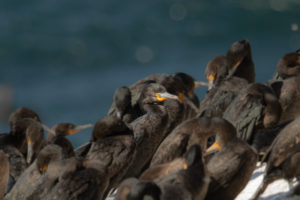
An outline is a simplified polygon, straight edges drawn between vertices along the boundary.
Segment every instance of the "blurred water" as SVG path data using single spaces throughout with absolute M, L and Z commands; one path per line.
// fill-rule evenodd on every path
M 113 1 L 107 0 L 95 1 L 89 0 L 85 1 L 73 0 L 17 1 L 0 1 L 0 84 L 10 85 L 14 91 L 14 109 L 21 106 L 27 106 L 37 111 L 46 125 L 51 126 L 60 122 L 72 122 L 77 124 L 94 123 L 107 112 L 110 106 L 115 89 L 124 85 L 128 85 L 152 73 L 172 73 L 180 71 L 188 73 L 200 80 L 204 80 L 204 72 L 207 62 L 215 56 L 225 54 L 229 46 L 236 40 L 247 38 L 251 42 L 256 71 L 256 80 L 262 82 L 271 78 L 280 57 L 284 54 L 300 48 L 300 2 L 296 0 L 263 0 L 245 1 L 231 0 L 227 1 L 215 0 L 206 1 L 192 0 L 140 1 L 136 0 L 122 1 Z M 69 137 L 76 147 L 89 139 L 91 129 Z M 0 133 L 9 131 L 6 121 L 1 121 L 0 126 Z M 204 97 L 205 89 L 196 90 L 200 98 Z

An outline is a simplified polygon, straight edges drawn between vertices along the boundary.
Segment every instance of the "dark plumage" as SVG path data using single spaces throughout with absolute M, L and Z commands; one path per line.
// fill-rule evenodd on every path
M 105 190 L 108 185 L 108 180 L 106 177 L 106 171 L 103 171 L 102 163 L 93 161 L 95 162 L 82 162 L 83 166 L 79 165 L 77 167 L 73 167 L 73 169 L 69 169 L 64 166 L 61 166 L 61 170 L 65 172 L 59 178 L 57 183 L 48 191 L 43 199 L 48 200 L 56 199 L 59 200 L 73 199 L 82 200 L 86 200 L 103 199 L 103 195 Z
M 85 129 L 93 127 L 93 125 L 92 124 L 80 125 L 79 126 L 71 123 L 59 123 L 52 127 L 51 130 L 49 130 L 47 138 L 47 144 L 56 144 L 62 147 L 64 151 L 68 156 L 69 157 L 75 156 L 72 144 L 64 137 L 70 135 L 71 135 Z
M 157 185 L 161 188 L 162 192 L 161 199 L 165 200 L 180 199 L 190 199 L 199 200 L 204 199 L 207 191 L 208 183 L 208 175 L 206 167 L 204 164 L 201 149 L 198 145 L 192 145 L 189 149 L 186 155 L 187 163 L 187 168 L 183 169 L 164 178 L 157 181 Z
M 218 84 L 218 83 L 226 78 L 227 75 L 228 77 L 228 65 L 227 58 L 224 56 L 217 56 L 212 59 L 212 60 L 208 62 L 206 69 L 205 74 L 206 79 L 209 84 L 209 90 L 212 88 L 214 83 Z
M 122 87 L 117 89 L 114 94 L 113 99 L 113 103 L 108 113 L 108 115 L 114 115 L 119 118 L 123 120 L 124 122 L 129 123 L 139 116 L 140 114 L 140 112 L 137 106 L 133 107 L 131 104 L 131 100 L 132 100 L 131 96 L 131 92 L 129 88 L 125 86 Z
M 115 135 L 130 134 L 130 130 L 131 131 L 125 123 L 119 118 L 115 116 L 106 116 L 101 118 L 96 122 L 96 123 L 92 132 L 92 137 L 91 141 L 97 141 L 102 139 L 106 137 L 109 137 Z
M 258 189 L 252 199 L 257 199 L 264 191 L 269 184 L 278 179 L 283 178 L 290 181 L 295 177 L 300 176 L 300 130 L 300 119 L 299 117 L 285 127 L 278 135 L 275 139 L 272 144 L 269 148 L 263 160 L 267 160 L 267 165 L 264 174 L 264 178 L 262 183 Z
M 295 119 L 300 113 L 300 107 L 298 103 L 297 103 L 300 99 L 300 90 L 298 86 L 300 82 L 300 51 L 298 51 L 286 54 L 282 57 L 280 59 L 277 65 L 276 71 L 273 80 L 269 82 L 271 86 L 274 90 L 277 95 L 283 111 L 281 117 L 280 122 L 284 122 Z
M 88 152 L 92 144 L 92 142 L 97 142 L 95 141 L 101 140 L 106 137 L 109 137 L 119 135 L 130 134 L 132 131 L 128 128 L 127 123 L 117 116 L 112 114 L 101 118 L 97 121 L 93 129 L 92 134 L 91 140 L 87 143 L 79 147 L 75 150 L 76 155 L 81 157 L 85 157 L 85 156 Z
M 50 165 L 56 167 L 57 163 L 59 163 L 64 157 L 62 150 L 59 146 L 51 144 L 52 145 L 48 145 L 41 150 L 37 158 L 20 176 L 11 190 L 6 196 L 5 199 L 16 199 L 20 200 L 29 198 L 32 195 L 39 189 L 44 189 L 40 186 L 49 180 L 46 173 Z
M 195 93 L 194 88 L 196 87 L 195 83 L 196 83 L 195 79 L 191 76 L 185 73 L 179 72 L 181 73 L 176 73 L 172 76 L 175 77 L 172 79 L 175 79 L 168 84 L 163 83 L 165 82 L 160 83 L 165 87 L 166 87 L 167 91 L 171 93 L 171 94 L 175 94 L 179 95 L 179 96 L 184 103 L 183 97 L 182 99 L 181 95 L 182 95 L 186 97 L 192 101 L 195 105 L 197 108 L 199 105 L 199 101 L 197 96 Z
M 12 127 L 13 123 L 19 120 L 19 119 L 30 118 L 35 120 L 39 122 L 41 122 L 39 115 L 34 111 L 31 109 L 25 107 L 21 107 L 19 108 L 10 115 L 9 120 L 10 127 L 12 130 Z
M 2 200 L 6 192 L 6 188 L 8 184 L 9 176 L 9 172 L 10 168 L 9 167 L 9 163 L 7 155 L 2 151 L 0 151 L 0 161 L 1 165 L 0 166 L 0 178 L 1 176 L 0 183 L 0 199 Z
M 251 49 L 248 40 L 240 40 L 233 43 L 229 48 L 226 56 L 217 56 L 210 61 L 207 65 L 205 75 L 207 80 L 209 84 L 209 91 L 205 97 L 200 104 L 200 115 L 209 117 L 216 116 L 222 117 L 223 113 L 240 91 L 242 89 L 249 83 L 255 82 L 255 77 L 254 66 L 251 55 Z M 217 85 L 212 89 L 214 83 Z
M 35 112 L 30 109 L 23 107 L 21 107 L 11 114 L 9 118 L 10 130 L 11 131 L 7 134 L 0 134 L 0 145 L 11 145 L 15 147 L 25 156 L 27 152 L 26 131 L 27 127 L 31 124 L 30 120 L 40 122 L 40 118 L 39 117 Z
M 147 169 L 143 172 L 139 178 L 141 180 L 147 180 L 152 181 L 165 177 L 182 169 L 184 169 L 184 166 L 186 162 L 186 159 L 184 158 L 177 158 L 173 160 L 172 161 L 166 162 L 162 164 L 158 164 L 151 167 Z
M 265 130 L 259 131 L 255 138 L 254 139 L 252 145 L 256 150 L 259 156 L 259 160 L 260 159 L 264 156 L 267 151 L 269 147 L 280 132 L 284 127 L 288 125 L 291 121 L 286 122 L 282 123 L 281 123 L 271 128 L 269 128 Z
M 161 144 L 158 148 L 153 157 L 151 162 L 151 166 L 153 166 L 164 163 L 169 162 L 178 157 L 182 157 L 189 148 L 194 144 L 198 144 L 204 152 L 206 148 L 206 142 L 209 137 L 223 132 L 232 131 L 230 125 L 222 119 L 217 117 L 210 118 L 206 117 L 200 117 L 198 118 L 194 118 L 186 121 L 182 123 L 173 130 Z
M 142 108 L 145 115 L 131 123 L 130 126 L 133 127 L 134 135 L 140 150 L 140 156 L 135 156 L 135 164 L 132 164 L 127 176 L 132 176 L 128 174 L 135 174 L 137 177 L 140 172 L 136 172 L 144 169 L 144 165 L 148 163 L 147 159 L 151 159 L 148 154 L 155 151 L 156 147 L 160 142 L 157 143 L 158 140 L 162 140 L 167 133 L 169 132 L 182 121 L 191 117 L 195 116 L 197 114 L 186 104 L 184 104 L 179 101 L 170 99 L 164 99 L 160 100 L 154 95 L 155 93 L 154 91 L 163 93 L 165 90 L 163 87 L 157 84 L 153 84 L 148 86 L 149 88 L 145 89 L 144 93 L 141 97 L 139 104 Z M 161 119 L 165 119 L 167 121 L 161 121 Z M 154 139 L 149 138 L 150 136 Z M 155 127 L 160 126 L 162 127 Z
M 200 103 L 200 110 L 201 116 L 205 116 L 210 117 L 215 116 L 222 117 L 223 113 L 228 106 L 242 89 L 248 85 L 248 81 L 242 78 L 236 76 L 232 76 L 228 77 L 228 73 L 229 67 L 227 58 L 224 56 L 216 56 L 207 64 L 205 76 L 209 84 L 209 90 L 204 99 Z M 214 82 L 215 86 L 213 87 Z
M 144 88 L 139 101 L 139 105 L 144 115 L 143 115 L 132 122 L 130 125 L 132 128 L 134 134 L 134 138 L 137 144 L 137 154 L 135 158 L 131 168 L 129 169 L 128 176 L 137 176 L 141 173 L 143 169 L 150 161 L 157 148 L 163 139 L 164 139 L 171 129 L 170 127 L 174 127 L 177 125 L 176 122 L 179 123 L 184 119 L 177 120 L 176 113 L 173 113 L 174 106 L 178 105 L 166 101 L 175 101 L 169 98 L 179 99 L 176 96 L 168 94 L 167 97 L 162 98 L 157 96 L 159 94 L 167 94 L 166 90 L 162 85 L 153 83 Z M 178 111 L 182 112 L 181 111 L 180 107 L 177 107 Z M 173 116 L 169 118 L 170 114 Z M 170 121 L 170 119 L 173 120 L 175 121 Z
M 27 164 L 23 154 L 15 147 L 10 145 L 1 145 L 0 148 L 7 156 L 9 161 L 9 180 L 6 190 L 8 193 L 14 185 L 15 183 L 27 167 Z
M 170 74 L 172 75 L 166 74 L 153 74 L 140 80 L 133 84 L 129 87 L 132 95 L 132 106 L 135 106 L 138 101 L 139 101 L 140 95 L 142 92 L 143 88 L 149 84 L 153 83 L 157 83 L 160 84 L 166 88 L 167 92 L 168 92 L 174 95 L 184 96 L 186 97 L 191 101 L 198 107 L 199 103 L 199 101 L 194 91 L 195 83 L 197 83 L 192 76 L 188 75 L 189 74 L 178 72 L 180 73 Z
M 28 164 L 31 164 L 37 156 L 40 151 L 43 147 L 45 143 L 44 138 L 44 130 L 41 124 L 40 123 L 33 120 L 31 120 L 30 125 L 27 127 L 26 132 L 27 150 L 26 160 Z
M 107 180 L 105 177 L 105 172 L 101 171 L 102 167 L 102 164 L 96 161 L 86 161 L 73 157 L 67 158 L 62 149 L 62 148 L 54 144 L 49 144 L 40 153 L 35 164 L 37 169 L 42 175 L 38 180 L 41 185 L 28 189 L 32 192 L 25 198 L 29 200 L 42 199 L 59 199 L 63 200 L 68 199 L 101 199 L 104 191 L 108 184 Z
M 234 42 L 229 48 L 226 55 L 228 63 L 229 71 L 229 76 L 233 75 L 234 76 L 240 77 L 245 79 L 250 83 L 256 82 L 255 81 L 255 73 L 254 64 L 252 60 L 251 49 L 250 44 L 248 40 L 241 40 Z
M 116 105 L 116 114 L 119 118 L 123 118 L 123 117 L 126 112 L 126 110 L 130 109 L 131 105 L 131 93 L 129 88 L 127 87 L 121 87 L 116 90 L 114 94 L 113 99 Z
M 232 124 L 225 120 L 220 118 L 220 123 L 222 122 L 224 127 L 226 127 L 227 131 L 223 131 L 218 133 L 216 137 L 216 142 L 207 150 L 208 154 L 212 151 L 219 151 L 212 156 L 208 161 L 207 166 L 211 179 L 208 191 L 205 199 L 210 199 L 208 200 L 217 199 L 233 199 L 239 194 L 249 181 L 252 174 L 256 166 L 257 160 L 257 155 L 255 151 L 246 143 L 236 137 L 236 132 L 235 128 Z
M 108 193 L 111 188 L 116 187 L 119 182 L 123 180 L 124 176 L 132 162 L 134 158 L 136 149 L 136 145 L 134 140 L 133 133 L 126 125 L 121 119 L 113 115 L 108 115 L 108 116 L 101 118 L 96 124 L 93 130 L 92 139 L 90 143 L 90 147 L 86 155 L 85 154 L 85 159 L 92 161 L 98 161 L 102 163 L 102 167 L 106 172 L 106 177 L 109 183 L 104 193 L 104 197 Z
M 281 113 L 281 107 L 276 96 L 273 92 L 272 89 L 264 84 L 258 83 L 253 83 L 244 88 L 240 93 L 227 108 L 222 116 L 236 127 L 238 133 L 238 137 L 243 140 L 252 145 L 254 139 L 260 130 L 260 132 L 276 125 L 279 121 Z
M 284 122 L 295 119 L 300 113 L 300 107 L 298 102 L 300 99 L 300 90 L 298 86 L 300 82 L 300 75 L 296 75 L 280 81 L 272 82 L 271 85 L 277 95 L 282 108 L 282 114 L 280 120 L 280 122 Z
M 207 190 L 208 184 L 208 179 L 207 170 L 203 162 L 202 154 L 201 149 L 198 145 L 192 145 L 185 156 L 186 161 L 184 170 L 183 168 L 171 174 L 160 179 L 156 179 L 155 182 L 139 180 L 131 178 L 124 181 L 119 189 L 120 191 L 115 199 L 121 200 L 126 199 L 130 199 L 134 200 L 141 199 L 146 195 L 150 196 L 154 199 L 166 200 L 177 199 L 192 199 L 199 200 L 204 199 Z
M 277 80 L 290 78 L 291 77 L 300 74 L 300 50 L 297 50 L 297 51 L 285 54 L 283 57 L 282 56 L 278 62 L 275 74 L 273 78 L 273 79 Z
M 43 129 L 41 124 L 35 120 L 28 118 L 23 118 L 25 119 L 20 119 L 12 123 L 13 129 L 18 130 L 20 134 L 22 140 L 22 148 L 18 149 L 15 145 L 14 140 L 10 143 L 0 145 L 0 149 L 4 151 L 7 155 L 9 159 L 10 169 L 9 176 L 10 174 L 10 179 L 7 191 L 9 191 L 14 184 L 18 179 L 21 174 L 26 168 L 28 163 L 29 164 L 35 159 L 42 146 L 43 142 Z M 24 151 L 23 155 L 20 150 Z M 11 138 L 14 139 L 13 135 Z M 26 162 L 27 158 L 27 163 Z

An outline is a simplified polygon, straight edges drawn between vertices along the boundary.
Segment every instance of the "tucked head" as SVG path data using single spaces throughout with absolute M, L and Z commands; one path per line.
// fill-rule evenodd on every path
M 53 144 L 49 144 L 41 150 L 37 157 L 37 161 L 36 162 L 37 168 L 41 174 L 47 172 L 49 164 L 53 162 L 60 161 L 63 159 L 63 155 L 62 148 L 57 145 Z
M 184 94 L 185 96 L 190 98 L 193 97 L 194 93 L 195 81 L 193 77 L 185 73 L 179 72 L 174 74 L 174 79 L 181 85 L 181 89 L 178 91 Z
M 209 84 L 209 88 L 207 89 L 211 89 L 214 83 L 219 81 L 225 78 L 228 74 L 228 67 L 227 58 L 224 56 L 216 56 L 210 61 L 208 63 L 206 67 L 205 76 Z
M 25 107 L 22 107 L 18 109 L 11 114 L 9 118 L 10 127 L 12 128 L 13 123 L 21 119 L 28 118 L 30 118 L 40 122 L 40 119 L 37 113 L 30 109 Z
M 235 127 L 228 121 L 222 118 L 217 117 L 213 117 L 212 120 L 212 126 L 216 127 L 215 128 L 213 133 L 216 135 L 216 140 L 214 144 L 210 147 L 207 150 L 207 152 L 215 151 L 219 151 L 231 140 L 236 137 L 237 133 Z
M 116 117 L 112 115 L 108 115 L 98 120 L 95 125 L 92 134 L 92 141 L 100 140 L 101 139 L 105 137 L 129 131 L 129 129 L 126 125 L 121 119 Z
M 251 48 L 248 40 L 240 40 L 238 41 L 233 43 L 229 48 L 226 56 L 228 60 L 228 65 L 230 69 L 231 69 L 236 66 L 239 66 L 243 61 L 246 57 L 251 55 Z
M 179 93 L 181 93 L 187 96 L 189 96 L 194 87 L 194 81 L 193 77 L 189 76 L 188 74 L 182 73 L 175 73 L 175 74 L 165 77 L 161 83 L 161 85 L 163 85 L 169 93 L 176 95 Z
M 161 85 L 162 85 L 166 88 L 167 92 L 173 94 L 173 95 L 177 95 L 182 102 L 186 102 L 185 101 L 183 97 L 184 96 L 188 98 L 196 105 L 200 104 L 199 103 L 199 101 L 196 95 L 195 94 L 194 89 L 196 86 L 197 81 L 195 81 L 193 77 L 185 73 L 179 72 L 172 75 L 168 76 L 167 76 L 161 81 Z
M 31 163 L 36 156 L 36 155 L 40 150 L 42 147 L 44 143 L 44 131 L 42 126 L 39 122 L 33 121 L 32 122 L 27 128 L 26 131 L 27 150 L 27 162 L 28 164 Z
M 298 75 L 300 72 L 300 54 L 299 49 L 298 51 L 289 53 L 284 55 L 279 61 L 277 65 L 277 69 L 278 75 L 284 79 L 293 76 Z

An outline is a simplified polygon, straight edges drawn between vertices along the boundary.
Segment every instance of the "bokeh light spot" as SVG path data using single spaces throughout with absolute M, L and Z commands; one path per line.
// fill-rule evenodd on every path
M 135 54 L 137 60 L 142 63 L 147 63 L 151 61 L 152 59 L 153 61 L 154 55 L 152 49 L 146 46 L 141 46 L 137 48 Z
M 291 25 L 291 30 L 294 31 L 298 31 L 299 27 L 298 28 L 298 24 L 294 23 L 292 24 Z
M 170 8 L 169 13 L 171 19 L 176 21 L 180 21 L 184 19 L 186 15 L 187 11 L 185 7 L 183 5 L 179 4 L 175 3 L 177 4 L 173 4 Z

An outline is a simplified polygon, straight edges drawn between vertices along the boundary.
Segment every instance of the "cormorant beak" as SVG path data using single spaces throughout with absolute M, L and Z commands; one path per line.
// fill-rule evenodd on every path
M 206 151 L 208 153 L 215 151 L 219 152 L 221 150 L 221 146 L 220 145 L 217 141 L 213 143 Z
M 27 140 L 27 160 L 26 160 L 28 165 L 29 164 L 32 162 L 33 156 L 33 152 L 34 154 L 33 149 L 33 145 L 31 140 Z
M 181 102 L 186 103 L 187 103 L 187 100 L 183 98 L 185 97 L 182 96 L 185 96 L 181 93 L 178 93 L 178 98 Z
M 229 77 L 233 76 L 235 72 L 243 60 L 242 59 L 238 61 L 233 65 L 233 67 L 230 71 L 228 77 Z
M 199 81 L 194 81 L 194 87 L 196 88 L 206 86 L 208 87 L 210 85 L 208 83 Z
M 207 79 L 208 79 L 208 90 L 211 90 L 213 88 L 215 80 L 215 76 L 211 75 L 209 75 Z
M 241 60 L 237 61 L 237 62 L 234 66 L 235 68 L 239 66 L 241 64 L 242 60 Z
M 178 96 L 170 94 L 171 93 L 164 92 L 166 93 L 156 93 L 155 95 L 157 100 L 160 101 L 164 101 L 168 99 L 172 99 L 181 101 L 181 102 L 189 104 L 195 111 L 197 113 L 199 112 L 198 108 L 188 99 L 187 100 L 183 98 L 183 94 L 179 93 Z
M 48 168 L 48 166 L 44 166 L 40 168 L 40 172 L 41 174 L 45 174 L 47 172 Z
M 175 95 L 170 94 L 170 93 L 165 92 L 163 93 L 156 93 L 155 95 L 157 100 L 161 102 L 162 101 L 164 101 L 168 99 L 172 99 L 179 100 L 179 97 Z
M 71 135 L 75 133 L 88 128 L 92 128 L 93 126 L 93 124 L 88 124 L 84 125 L 76 126 L 75 128 L 71 129 L 68 130 L 68 135 Z
M 200 112 L 199 111 L 199 109 L 197 108 L 198 104 L 197 106 L 198 102 L 199 104 L 197 96 L 194 94 L 192 94 L 192 99 L 191 101 L 190 97 L 186 99 L 185 100 L 182 93 L 178 93 L 178 99 L 182 102 L 187 104 L 190 105 L 191 108 L 195 110 L 196 113 Z
M 188 164 L 186 163 L 184 163 L 183 167 L 184 169 L 188 169 Z

